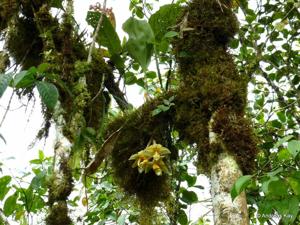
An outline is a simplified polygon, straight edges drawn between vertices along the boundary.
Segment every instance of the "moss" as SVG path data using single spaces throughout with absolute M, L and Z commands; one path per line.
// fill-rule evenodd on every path
M 116 119 L 107 126 L 107 136 L 122 127 L 121 133 L 118 138 L 117 142 L 112 153 L 112 165 L 117 183 L 129 194 L 137 197 L 141 204 L 151 207 L 155 206 L 160 201 L 165 201 L 168 197 L 171 190 L 169 176 L 165 174 L 161 176 L 157 176 L 152 170 L 148 173 L 139 173 L 137 169 L 132 167 L 133 162 L 129 160 L 130 156 L 145 148 L 151 139 L 164 146 L 168 147 L 171 151 L 173 156 L 177 154 L 173 151 L 177 151 L 169 144 L 168 137 L 170 134 L 170 128 L 168 123 L 171 119 L 172 109 L 152 117 L 152 112 L 156 107 L 158 105 L 162 103 L 162 99 L 170 97 L 174 93 L 168 93 L 168 96 L 163 96 L 157 99 L 148 102 L 139 109 L 133 112 L 128 113 Z
M 10 63 L 9 57 L 8 54 L 2 51 L 0 51 L 0 73 L 5 73 L 6 68 L 9 67 Z
M 33 66 L 38 66 L 41 62 L 42 58 L 41 53 L 42 53 L 43 45 L 41 38 L 39 37 L 39 33 L 33 20 L 21 17 L 18 17 L 15 22 L 10 28 L 8 32 L 7 43 L 6 47 L 9 52 L 14 59 L 16 63 L 22 65 L 22 69 L 27 69 Z
M 214 122 L 212 126 L 214 132 L 219 136 L 229 152 L 234 156 L 245 174 L 251 174 L 255 169 L 255 163 L 254 161 L 257 154 L 257 145 L 258 141 L 253 132 L 253 129 L 249 120 L 245 118 L 242 114 L 238 114 L 234 112 L 229 108 L 220 108 L 217 112 Z
M 182 34 L 182 38 L 178 37 L 173 43 L 176 58 L 179 64 L 179 71 L 181 82 L 178 92 L 176 102 L 175 127 L 180 133 L 181 137 L 191 143 L 197 143 L 199 151 L 198 156 L 199 166 L 203 172 L 209 172 L 211 165 L 217 159 L 217 155 L 223 150 L 219 146 L 209 145 L 209 135 L 208 124 L 214 112 L 218 111 L 215 124 L 215 132 L 220 135 L 227 148 L 232 154 L 236 156 L 238 162 L 245 173 L 249 173 L 255 165 L 254 160 L 257 152 L 256 141 L 248 120 L 244 118 L 244 112 L 247 102 L 247 87 L 248 79 L 242 75 L 238 74 L 233 59 L 226 49 L 229 41 L 238 30 L 238 23 L 236 17 L 231 11 L 231 1 L 199 0 L 193 0 L 188 5 L 182 20 L 187 19 L 186 30 L 177 30 Z M 231 115 L 238 115 L 233 122 Z
M 15 0 L 0 0 L 0 32 L 6 28 L 7 28 L 9 22 L 12 17 L 17 14 L 17 13 L 19 6 L 19 1 Z
M 71 219 L 68 215 L 68 210 L 67 203 L 64 201 L 59 201 L 51 207 L 48 215 L 46 218 L 46 225 L 57 225 L 61 224 L 66 225 L 70 225 L 72 224 L 72 220 Z
M 51 207 L 55 202 L 60 201 L 65 201 L 69 198 L 68 197 L 72 191 L 73 187 L 73 182 L 71 169 L 69 167 L 68 159 L 64 156 L 62 156 L 60 163 L 60 174 L 58 174 L 54 173 L 48 182 L 48 190 L 49 192 L 48 203 Z

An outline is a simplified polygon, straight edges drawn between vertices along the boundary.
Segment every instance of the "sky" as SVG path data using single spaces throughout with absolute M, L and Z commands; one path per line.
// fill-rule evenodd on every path
M 29 161 L 38 157 L 38 151 L 42 149 L 47 157 L 53 154 L 53 146 L 55 138 L 55 130 L 52 125 L 50 131 L 50 135 L 48 139 L 39 141 L 32 145 L 39 130 L 42 126 L 43 120 L 41 112 L 41 104 L 38 97 L 28 102 L 27 98 L 19 99 L 14 94 L 10 104 L 10 108 L 0 129 L 0 134 L 2 134 L 6 140 L 6 144 L 0 139 L 0 161 L 4 164 L 2 167 L 4 173 L 15 176 L 30 171 Z M 107 0 L 107 7 L 112 7 L 116 18 L 117 24 L 116 30 L 119 35 L 121 40 L 125 34 L 122 29 L 122 25 L 131 15 L 128 8 L 129 4 L 129 0 Z M 91 4 L 94 4 L 98 1 L 92 0 L 74 0 L 74 8 L 76 21 L 79 23 L 82 30 L 87 28 L 88 26 L 85 20 L 86 14 Z M 143 103 L 144 99 L 139 87 L 135 86 L 131 86 L 127 92 L 128 101 L 137 107 Z M 12 94 L 12 90 L 8 89 L 0 100 L 0 125 L 3 118 Z M 191 218 L 195 219 L 207 212 L 207 209 L 203 208 L 198 205 L 196 208 L 197 212 L 193 210 L 191 213 Z M 209 196 L 209 191 L 207 187 L 204 191 L 198 192 L 200 200 Z M 203 175 L 200 180 L 198 178 L 199 185 L 209 185 L 207 180 Z M 172 0 L 160 0 L 159 3 L 155 2 L 156 9 L 158 9 L 159 4 L 162 5 L 167 3 L 171 3 Z M 0 42 L 0 49 L 2 47 Z M 37 92 L 34 93 L 38 96 Z

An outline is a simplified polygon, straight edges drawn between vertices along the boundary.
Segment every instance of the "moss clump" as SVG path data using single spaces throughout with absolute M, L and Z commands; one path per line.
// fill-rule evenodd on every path
M 157 176 L 152 170 L 147 173 L 139 173 L 137 168 L 132 168 L 133 161 L 128 161 L 130 157 L 146 147 L 150 140 L 154 140 L 158 143 L 168 148 L 171 152 L 171 158 L 176 155 L 176 151 L 169 141 L 170 129 L 168 121 L 170 122 L 171 120 L 172 109 L 152 117 L 152 112 L 156 107 L 156 106 L 162 103 L 163 97 L 150 101 L 149 101 L 136 111 L 126 114 L 116 119 L 107 126 L 108 136 L 122 126 L 121 132 L 114 147 L 112 154 L 112 165 L 117 183 L 129 194 L 137 197 L 141 204 L 151 207 L 155 206 L 160 201 L 165 201 L 168 197 L 171 190 L 169 176 L 163 173 L 162 176 Z
M 16 62 L 18 64 L 22 65 L 22 69 L 27 69 L 33 66 L 38 66 L 41 62 L 42 58 L 41 53 L 43 48 L 43 44 L 41 38 L 39 37 L 39 33 L 37 28 L 33 20 L 22 17 L 18 17 L 15 22 L 10 28 L 8 33 L 7 44 L 7 49 Z
M 52 206 L 48 215 L 46 218 L 46 225 L 57 225 L 61 224 L 66 225 L 70 225 L 72 224 L 72 220 L 71 219 L 68 215 L 68 210 L 67 203 L 64 201 L 60 201 L 58 202 Z
M 193 0 L 188 5 L 185 13 L 182 19 L 186 23 L 184 28 L 178 31 L 181 35 L 173 43 L 176 58 L 179 64 L 179 68 L 181 83 L 177 96 L 175 123 L 175 127 L 179 130 L 181 137 L 192 143 L 197 143 L 199 151 L 198 155 L 199 165 L 203 172 L 208 173 L 217 156 L 223 149 L 219 146 L 209 144 L 209 132 L 208 125 L 213 115 L 215 115 L 214 131 L 220 136 L 228 151 L 235 155 L 242 169 L 245 173 L 249 173 L 254 167 L 254 161 L 257 150 L 255 139 L 248 121 L 244 117 L 244 110 L 247 103 L 247 87 L 248 79 L 237 72 L 235 65 L 231 56 L 226 50 L 229 40 L 234 36 L 238 29 L 238 23 L 235 16 L 230 9 L 231 1 L 203 0 Z M 233 122 L 232 115 L 238 115 Z
M 213 131 L 218 134 L 222 141 L 228 148 L 227 150 L 231 152 L 235 157 L 238 163 L 246 174 L 249 174 L 253 172 L 255 168 L 255 163 L 254 161 L 257 154 L 257 148 L 256 146 L 258 141 L 254 134 L 250 121 L 241 114 L 237 114 L 228 108 L 222 108 L 217 111 L 215 119 L 212 125 Z
M 10 62 L 8 54 L 2 51 L 0 51 L 0 73 L 4 73 L 7 67 L 9 67 L 10 63 Z
M 62 156 L 60 163 L 60 174 L 53 174 L 51 178 L 49 179 L 48 184 L 49 195 L 48 200 L 48 204 L 52 207 L 53 203 L 59 201 L 66 201 L 68 197 L 72 191 L 73 187 L 73 182 L 71 169 L 69 167 L 68 163 L 68 159 L 64 156 Z
M 7 28 L 9 22 L 12 17 L 17 14 L 17 13 L 19 6 L 19 1 L 15 0 L 0 0 L 0 33 L 3 29 Z

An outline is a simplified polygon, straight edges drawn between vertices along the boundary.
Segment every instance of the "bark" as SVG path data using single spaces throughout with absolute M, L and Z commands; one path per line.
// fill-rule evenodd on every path
M 210 136 L 210 144 L 217 144 L 221 146 L 224 151 L 218 156 L 216 163 L 212 166 L 211 171 L 211 191 L 214 215 L 214 225 L 249 225 L 249 219 L 247 207 L 247 202 L 245 193 L 243 191 L 232 203 L 230 192 L 236 180 L 241 176 L 242 176 L 242 172 L 239 167 L 234 157 L 226 151 L 226 147 L 214 132 L 213 133 L 210 128 L 209 138 Z M 210 126 L 212 123 L 213 118 L 210 122 Z

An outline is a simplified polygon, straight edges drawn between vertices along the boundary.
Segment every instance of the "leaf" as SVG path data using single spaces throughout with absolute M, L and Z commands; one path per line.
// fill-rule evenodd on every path
M 39 65 L 37 69 L 37 72 L 40 73 L 44 73 L 50 66 L 51 65 L 47 63 L 43 63 Z
M 51 4 L 51 8 L 52 7 L 60 9 L 63 9 L 62 0 L 52 0 Z
M 297 197 L 296 196 L 292 196 L 290 197 L 276 202 L 276 204 L 274 204 L 274 207 L 282 217 L 283 224 L 289 225 L 287 224 L 293 224 L 299 212 L 299 201 Z
M 108 50 L 111 56 L 110 58 L 116 67 L 120 72 L 122 75 L 124 72 L 124 61 L 122 57 L 121 58 L 122 49 L 121 42 L 118 35 L 109 19 L 108 19 L 106 15 L 103 15 L 102 23 L 97 36 L 97 43 L 101 46 L 107 47 Z M 102 13 L 98 12 L 89 11 L 86 18 L 87 23 L 93 27 L 96 30 L 101 14 Z
M 154 35 L 150 25 L 144 20 L 138 20 L 134 18 L 130 17 L 123 25 L 123 30 L 129 35 L 129 39 L 127 43 L 126 44 L 126 48 L 128 52 L 131 56 L 134 59 L 139 63 L 144 71 L 146 71 L 151 59 L 151 57 L 153 53 L 154 47 L 153 42 L 154 44 Z
M 4 176 L 0 178 L 0 200 L 2 201 L 10 189 L 10 187 L 8 187 L 8 185 L 11 181 L 12 177 L 11 179 L 11 176 Z
M 125 84 L 130 85 L 135 84 L 137 81 L 137 79 L 134 73 L 130 72 L 127 72 L 124 74 Z
M 38 82 L 37 84 L 37 88 L 41 98 L 42 102 L 51 110 L 53 110 L 57 103 L 59 95 L 58 91 L 55 85 L 47 82 L 42 81 L 44 82 Z
M 34 77 L 36 70 L 35 72 L 33 68 L 31 68 L 31 70 L 26 71 L 22 71 L 15 76 L 13 81 L 14 87 L 19 88 L 24 88 L 32 86 L 36 81 L 35 77 Z
M 110 21 L 105 14 L 103 17 L 102 23 L 97 36 L 97 40 L 98 44 L 107 48 L 111 55 L 118 54 L 122 52 L 121 42 L 115 30 Z M 95 30 L 97 26 L 102 13 L 98 12 L 89 11 L 86 18 L 87 23 L 93 27 Z
M 250 175 L 247 175 L 239 177 L 237 181 L 234 184 L 232 189 L 231 190 L 231 197 L 233 201 L 241 192 L 245 190 L 245 189 L 248 185 L 250 182 L 252 178 L 252 176 Z
M 179 224 L 184 225 L 188 225 L 188 218 L 184 210 L 180 209 L 182 210 L 179 210 L 178 216 L 178 220 Z
M 186 190 L 187 189 L 183 189 L 182 194 L 181 200 L 186 203 L 188 204 L 192 204 L 197 202 L 198 200 L 197 194 L 195 192 Z
M 155 109 L 151 112 L 152 117 L 153 116 L 157 115 L 162 112 L 162 110 L 158 108 L 157 108 Z
M 187 183 L 189 188 L 190 187 L 194 186 L 197 180 L 197 177 L 195 176 L 190 176 L 189 174 L 185 173 L 184 174 L 182 177 L 184 181 L 185 180 Z
M 120 215 L 117 220 L 117 225 L 125 225 L 126 217 L 126 215 L 122 214 L 124 215 Z
M 292 176 L 288 177 L 287 176 L 287 180 L 293 191 L 296 195 L 300 196 L 300 172 L 298 171 L 296 171 Z
M 175 37 L 179 35 L 179 33 L 174 31 L 170 31 L 168 32 L 163 36 L 166 38 L 171 38 Z
M 282 144 L 286 142 L 292 138 L 293 138 L 293 135 L 290 135 L 286 136 L 278 140 L 274 146 L 274 148 L 277 148 L 282 145 Z
M 12 74 L 10 73 L 6 74 L 0 74 L 0 98 L 1 98 L 7 88 L 10 83 L 12 79 Z
M 169 4 L 163 6 L 149 18 L 149 23 L 151 26 L 155 36 L 155 38 L 157 42 L 161 42 L 161 41 L 166 34 L 168 36 L 173 38 L 176 32 L 172 31 L 171 32 L 166 32 L 171 30 L 170 29 L 176 25 L 178 19 L 183 11 L 183 9 L 181 6 L 174 4 Z
M 16 192 L 14 195 L 9 196 L 6 200 L 4 204 L 3 212 L 5 216 L 9 216 L 12 215 L 16 208 L 17 196 Z
M 288 143 L 288 149 L 289 151 L 293 156 L 295 159 L 298 154 L 299 154 L 300 150 L 300 141 L 298 140 L 293 140 L 289 142 Z
M 156 72 L 152 71 L 147 71 L 146 73 L 146 77 L 150 79 L 155 79 L 156 77 Z
M 271 196 L 280 196 L 278 197 L 286 196 L 288 193 L 288 187 L 284 180 L 278 177 L 271 177 L 270 179 L 264 182 L 263 181 L 262 188 L 263 191 L 266 195 Z
M 231 47 L 229 48 L 236 49 L 237 49 L 239 45 L 239 40 L 237 39 L 232 39 L 230 42 L 229 46 Z

